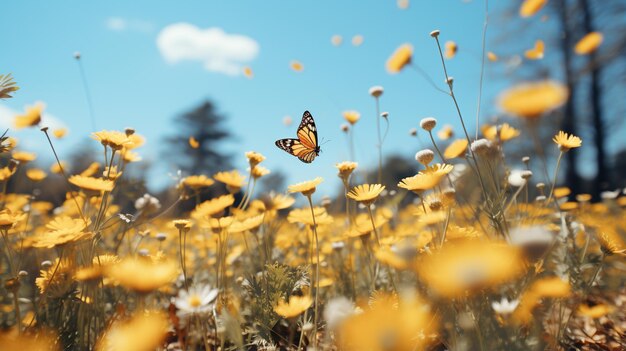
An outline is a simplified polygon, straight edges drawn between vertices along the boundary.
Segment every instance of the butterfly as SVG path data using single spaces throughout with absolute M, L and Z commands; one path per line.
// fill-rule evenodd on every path
M 280 139 L 275 142 L 276 146 L 301 160 L 302 162 L 311 163 L 320 152 L 320 147 L 318 144 L 317 131 L 314 119 L 313 118 L 309 111 L 305 111 L 300 124 L 297 130 L 297 139 L 288 138 L 284 139 Z

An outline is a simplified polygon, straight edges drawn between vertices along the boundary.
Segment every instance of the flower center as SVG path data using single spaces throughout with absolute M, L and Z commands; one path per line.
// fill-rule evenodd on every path
M 201 300 L 199 296 L 197 295 L 193 295 L 189 297 L 188 301 L 190 306 L 194 308 L 199 307 L 201 304 Z

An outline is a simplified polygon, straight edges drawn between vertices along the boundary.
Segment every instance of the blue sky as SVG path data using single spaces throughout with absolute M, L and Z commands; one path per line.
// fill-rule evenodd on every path
M 374 101 L 367 93 L 372 85 L 383 85 L 385 92 L 381 101 L 381 109 L 390 112 L 390 132 L 384 147 L 385 154 L 400 153 L 410 157 L 420 148 L 417 140 L 408 135 L 409 128 L 417 127 L 420 119 L 427 116 L 437 116 L 441 125 L 449 123 L 459 132 L 460 126 L 449 97 L 436 91 L 412 69 L 393 76 L 385 72 L 385 61 L 398 45 L 407 42 L 415 47 L 415 61 L 443 87 L 443 74 L 434 42 L 428 33 L 440 28 L 442 41 L 455 40 L 461 48 L 457 57 L 447 62 L 450 74 L 455 77 L 455 88 L 470 129 L 474 127 L 480 61 L 483 1 L 464 2 L 460 0 L 412 1 L 408 10 L 400 10 L 394 0 L 378 1 L 208 1 L 158 2 L 145 0 L 93 2 L 64 1 L 48 2 L 26 0 L 5 5 L 0 17 L 1 73 L 12 72 L 21 87 L 13 99 L 0 101 L 0 111 L 19 111 L 35 101 L 45 101 L 48 112 L 71 130 L 68 138 L 57 142 L 62 159 L 92 131 L 78 67 L 72 55 L 76 51 L 81 52 L 93 100 L 98 129 L 122 129 L 130 125 L 149 140 L 141 152 L 145 159 L 155 161 L 151 184 L 161 187 L 168 184 L 167 173 L 175 170 L 158 156 L 165 151 L 163 137 L 175 132 L 174 117 L 208 98 L 216 102 L 220 110 L 229 117 L 228 126 L 237 138 L 225 147 L 238 157 L 236 161 L 240 170 L 245 170 L 244 152 L 252 149 L 267 156 L 266 167 L 288 173 L 290 183 L 322 175 L 326 180 L 321 192 L 331 194 L 338 185 L 334 163 L 349 159 L 346 138 L 339 127 L 343 122 L 342 110 L 361 111 L 362 119 L 356 126 L 357 160 L 363 168 L 376 165 Z M 166 27 L 178 23 L 186 23 L 202 29 L 217 27 L 229 34 L 246 36 L 258 43 L 258 54 L 246 64 L 254 69 L 255 79 L 208 71 L 203 62 L 189 60 L 172 63 L 165 59 L 157 45 L 158 34 Z M 319 158 L 311 165 L 304 164 L 273 146 L 276 139 L 295 136 L 295 129 L 304 110 L 310 110 L 316 119 L 320 137 L 327 141 Z M 51 156 L 39 132 L 10 132 L 22 141 L 22 149 L 40 151 L 40 160 L 51 163 Z M 492 103 L 496 85 L 486 80 L 484 106 Z M 290 60 L 298 60 L 304 64 L 304 72 L 294 72 L 289 67 Z M 337 34 L 345 39 L 340 47 L 331 46 L 330 37 Z M 349 42 L 354 35 L 363 35 L 364 43 L 356 48 Z M 295 120 L 289 128 L 281 122 L 287 114 Z

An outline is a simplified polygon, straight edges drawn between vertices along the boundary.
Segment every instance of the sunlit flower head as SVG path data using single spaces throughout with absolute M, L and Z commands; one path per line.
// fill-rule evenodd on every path
M 35 182 L 39 182 L 45 179 L 47 176 L 46 172 L 38 168 L 31 168 L 26 171 L 26 175 L 31 181 Z
M 288 186 L 288 193 L 301 193 L 306 196 L 309 196 L 315 192 L 316 188 L 324 179 L 320 177 L 315 178 L 315 179 L 294 184 Z
M 251 217 L 241 220 L 235 220 L 228 228 L 228 232 L 232 234 L 236 233 L 240 233 L 248 231 L 252 231 L 256 229 L 262 225 L 264 220 L 264 213 L 256 216 Z
M 606 304 L 599 304 L 592 306 L 585 304 L 581 304 L 578 309 L 577 313 L 580 315 L 596 319 L 604 316 L 613 312 L 615 309 L 614 307 Z
M 221 214 L 225 209 L 234 204 L 235 199 L 233 195 L 229 194 L 214 198 L 210 200 L 205 201 L 198 205 L 196 207 L 191 213 L 191 217 L 197 219 L 210 217 L 217 214 Z
M 84 190 L 94 192 L 103 192 L 101 191 L 109 192 L 113 190 L 114 185 L 114 181 L 106 179 L 90 177 L 87 177 L 79 175 L 75 175 L 70 177 L 68 181 L 72 184 Z
M 344 111 L 343 114 L 344 119 L 352 125 L 356 124 L 360 118 L 360 113 L 357 111 L 351 110 L 349 111 Z
M 124 147 L 132 142 L 126 133 L 118 131 L 113 131 L 103 130 L 101 131 L 92 133 L 92 138 L 100 142 L 103 146 L 108 146 L 115 150 L 120 150 Z
M 554 136 L 553 140 L 558 146 L 560 151 L 566 152 L 573 148 L 577 148 L 582 145 L 582 141 L 579 137 L 572 135 L 566 133 L 560 130 L 558 134 Z
M 239 191 L 243 185 L 245 181 L 245 176 L 241 175 L 237 170 L 233 170 L 228 172 L 219 172 L 214 175 L 213 178 L 218 181 L 225 184 L 227 188 L 231 193 L 235 193 Z
M 444 158 L 449 159 L 457 158 L 459 157 L 463 157 L 467 151 L 468 143 L 467 139 L 463 138 L 464 139 L 458 139 L 454 141 L 445 149 L 444 154 Z
M 545 46 L 544 42 L 541 40 L 537 40 L 535 43 L 534 47 L 530 49 L 525 51 L 524 55 L 527 59 L 532 60 L 536 60 L 543 59 L 544 56 Z
M 263 197 L 263 201 L 267 210 L 271 211 L 274 210 L 279 210 L 288 208 L 292 206 L 295 202 L 295 198 L 287 195 L 276 193 L 270 193 L 269 196 Z
M 0 230 L 6 230 L 10 229 L 20 222 L 26 218 L 26 214 L 17 212 L 15 213 L 8 209 L 4 209 L 0 211 Z
M 414 176 L 405 178 L 400 181 L 397 186 L 414 192 L 419 193 L 426 190 L 434 188 L 441 180 L 441 176 L 434 174 L 429 174 L 419 173 Z
M 388 72 L 394 74 L 399 72 L 407 65 L 411 63 L 412 56 L 413 52 L 413 45 L 406 43 L 398 47 L 392 54 L 389 58 L 386 63 L 386 68 Z
M 258 179 L 271 173 L 272 172 L 268 169 L 262 166 L 255 166 L 251 171 L 251 177 L 254 179 Z
M 257 152 L 251 151 L 249 151 L 245 153 L 245 155 L 248 160 L 251 167 L 253 168 L 260 163 L 266 159 L 263 155 Z
M 30 162 L 36 159 L 37 155 L 34 153 L 27 152 L 23 151 L 14 151 L 11 156 L 13 159 L 25 164 L 26 163 Z
M 493 288 L 516 277 L 521 273 L 521 257 L 519 251 L 515 248 L 504 244 L 484 242 L 474 240 L 470 240 L 446 246 L 439 251 L 432 255 L 426 257 L 416 265 L 419 275 L 429 287 L 440 295 L 447 297 L 463 296 L 468 293 L 476 292 L 482 289 Z
M 312 298 L 308 295 L 304 296 L 298 296 L 292 295 L 287 303 L 282 299 L 274 308 L 274 312 L 281 316 L 285 318 L 290 318 L 297 317 L 305 311 L 311 306 L 313 302 Z
M 519 10 L 519 15 L 522 17 L 528 17 L 532 16 L 538 12 L 545 6 L 548 1 L 549 0 L 524 0 Z
M 357 167 L 359 163 L 349 161 L 346 161 L 335 164 L 337 165 L 334 166 L 338 169 L 339 173 L 338 172 L 339 177 L 345 180 L 348 179 L 348 178 Z
M 604 254 L 608 256 L 617 255 L 626 256 L 626 249 L 623 244 L 618 243 L 619 237 L 618 235 L 610 235 L 609 231 L 605 232 L 602 232 L 597 235 L 597 238 L 600 244 L 601 249 Z
M 53 136 L 58 139 L 62 139 L 63 138 L 67 135 L 68 131 L 67 128 L 57 128 L 52 131 Z
M 146 258 L 127 258 L 107 268 L 105 273 L 108 278 L 120 285 L 130 290 L 140 293 L 147 294 L 173 282 L 178 274 L 177 265 L 171 261 L 156 261 Z
M 41 117 L 45 106 L 43 103 L 37 103 L 34 105 L 26 107 L 26 110 L 24 114 L 17 115 L 14 120 L 14 126 L 18 129 L 20 129 L 38 125 L 41 121 Z
M 186 232 L 190 230 L 192 225 L 191 221 L 187 219 L 173 219 L 172 222 L 173 226 L 180 231 L 182 231 Z
M 446 59 L 453 59 L 456 54 L 458 50 L 458 45 L 453 41 L 447 41 L 445 44 L 445 48 L 444 55 Z
M 82 240 L 87 238 L 92 237 L 92 233 L 85 231 L 87 227 L 88 223 L 81 219 L 76 219 L 66 216 L 60 216 L 50 222 L 45 226 L 48 230 L 44 233 L 37 235 L 34 239 L 33 246 L 36 247 L 52 248 L 52 247 Z
M 498 141 L 505 142 L 509 140 L 513 139 L 519 136 L 521 132 L 508 124 L 509 123 L 505 123 L 501 125 L 487 125 L 482 127 L 482 132 L 485 138 L 492 141 Z
M 487 53 L 487 57 L 489 61 L 494 62 L 498 60 L 498 56 L 494 53 L 490 51 Z
M 214 181 L 210 178 L 205 175 L 194 175 L 183 178 L 181 181 L 181 184 L 195 190 L 197 190 L 208 187 L 214 184 Z
M 160 348 L 166 337 L 170 327 L 168 316 L 162 312 L 153 311 L 148 313 L 141 310 L 133 315 L 128 321 L 118 321 L 112 324 L 103 334 L 96 344 L 96 351 L 109 351 L 113 350 L 120 351 L 151 351 Z
M 579 55 L 587 55 L 592 53 L 596 51 L 598 47 L 602 44 L 603 40 L 603 34 L 599 32 L 592 32 L 587 34 L 577 42 L 574 48 L 575 53 Z
M 447 124 L 443 126 L 437 133 L 438 138 L 443 141 L 450 139 L 453 135 L 454 137 L 454 132 L 452 126 L 448 124 Z
M 197 149 L 200 147 L 200 143 L 199 142 L 194 136 L 190 136 L 188 140 L 188 142 L 189 146 L 193 149 Z
M 298 223 L 310 226 L 317 225 L 331 224 L 334 220 L 326 211 L 325 207 L 314 207 L 313 212 L 315 216 L 315 222 L 313 218 L 310 208 L 304 208 L 291 210 L 288 215 L 287 219 L 289 223 Z
M 378 198 L 380 194 L 385 188 L 385 186 L 380 184 L 364 184 L 353 187 L 348 193 L 347 197 L 368 206 L 374 202 Z
M 540 82 L 523 83 L 515 86 L 502 93 L 499 98 L 499 104 L 502 110 L 510 114 L 520 117 L 531 119 L 537 118 L 561 106 L 566 102 L 569 93 L 566 87 L 560 83 L 552 81 L 538 81 Z

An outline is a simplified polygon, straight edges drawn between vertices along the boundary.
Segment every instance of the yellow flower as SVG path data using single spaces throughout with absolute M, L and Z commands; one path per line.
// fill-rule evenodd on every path
M 198 149 L 200 145 L 196 138 L 194 136 L 190 136 L 188 140 L 188 142 L 191 148 L 194 149 Z
M 588 317 L 596 319 L 604 316 L 613 312 L 614 307 L 604 304 L 600 304 L 592 306 L 589 306 L 585 304 L 581 304 L 578 309 L 578 314 Z
M 126 134 L 126 133 L 118 131 L 111 131 L 103 130 L 101 131 L 92 133 L 92 138 L 100 142 L 103 146 L 108 146 L 115 150 L 120 150 L 127 145 L 133 143 Z
M 556 109 L 565 103 L 568 97 L 568 91 L 566 87 L 560 83 L 552 81 L 538 81 L 540 82 L 524 83 L 515 86 L 502 93 L 499 98 L 499 106 L 506 112 L 510 114 L 525 118 L 532 119 L 540 117 L 547 112 Z
M 40 329 L 35 334 L 25 333 L 18 333 L 14 330 L 9 329 L 6 331 L 0 332 L 0 348 L 4 351 L 59 351 L 60 347 L 57 343 L 57 337 Z M 30 325 L 25 323 L 24 323 L 26 325 Z
M 52 133 L 56 139 L 61 139 L 66 136 L 68 131 L 67 128 L 57 128 L 52 131 Z
M 191 221 L 186 219 L 176 219 L 172 221 L 173 226 L 179 230 L 188 231 L 191 227 Z
M 244 220 L 237 220 L 232 223 L 228 228 L 228 233 L 239 233 L 255 229 L 259 227 L 263 223 L 264 219 L 264 213 L 256 216 L 248 218 Z
M 22 151 L 14 151 L 11 157 L 16 160 L 22 163 L 27 163 L 32 161 L 36 159 L 36 157 L 37 157 L 35 153 L 26 152 Z
M 38 168 L 31 168 L 33 169 L 29 169 L 26 171 L 26 175 L 32 182 L 37 182 L 41 181 L 46 178 L 47 174 L 42 170 Z
M 423 350 L 428 349 L 429 338 L 424 336 L 431 334 L 437 327 L 437 322 L 430 315 L 428 305 L 415 297 L 406 297 L 400 299 L 396 296 L 383 295 L 376 297 L 370 308 L 362 313 L 351 315 L 341 324 L 337 334 L 342 350 L 351 351 L 384 351 Z
M 263 202 L 267 210 L 270 211 L 279 210 L 288 208 L 294 204 L 295 198 L 286 195 L 280 194 L 276 194 L 272 193 L 268 196 L 263 198 Z
M 598 47 L 602 44 L 603 40 L 603 34 L 599 32 L 592 32 L 587 34 L 576 43 L 574 50 L 576 54 L 581 55 L 586 55 L 592 53 L 597 50 Z
M 289 298 L 289 302 L 281 301 L 274 307 L 274 311 L 279 315 L 285 318 L 290 318 L 298 316 L 308 309 L 312 305 L 313 301 L 309 295 L 303 296 L 296 296 L 294 295 Z
M 290 65 L 291 69 L 297 72 L 301 72 L 303 69 L 304 68 L 302 63 L 296 60 L 292 60 L 290 63 Z
M 558 131 L 560 132 L 555 136 L 554 135 L 553 141 L 558 145 L 560 150 L 564 152 L 568 151 L 573 148 L 577 148 L 582 145 L 582 141 L 578 136 L 570 135 L 562 131 Z
M 397 185 L 399 188 L 403 188 L 417 193 L 430 189 L 434 188 L 439 182 L 442 178 L 440 176 L 433 174 L 429 174 L 419 173 L 414 176 L 405 178 L 400 181 Z
M 91 237 L 93 233 L 85 232 L 88 224 L 81 219 L 76 219 L 66 216 L 61 216 L 56 218 L 46 225 L 47 231 L 34 237 L 33 242 L 33 247 L 50 248 L 66 244 L 72 242 L 76 242 Z
M 5 181 L 9 179 L 15 172 L 16 168 L 14 167 L 4 167 L 0 168 L 0 181 Z
M 258 166 L 258 165 L 253 168 L 252 167 L 251 175 L 253 179 L 258 179 L 262 177 L 271 173 L 270 170 L 262 166 Z
M 86 177 L 90 177 L 97 173 L 100 167 L 100 164 L 97 162 L 92 162 L 86 169 L 82 171 L 79 175 Z
M 144 312 L 143 309 L 139 309 L 128 321 L 118 321 L 112 324 L 103 334 L 96 344 L 96 351 L 108 351 L 112 350 L 119 351 L 151 351 L 161 347 L 166 337 L 170 327 L 167 315 L 159 311 Z
M 127 129 L 125 133 L 129 141 L 129 142 L 124 145 L 124 149 L 127 150 L 131 150 L 140 147 L 145 144 L 145 138 L 139 134 L 135 133 L 133 129 Z
M 351 41 L 351 42 L 353 46 L 359 46 L 363 43 L 364 39 L 363 35 L 358 34 L 354 36 L 353 37 Z
M 567 187 L 561 187 L 554 189 L 554 190 L 553 194 L 555 198 L 559 199 L 567 196 L 571 194 L 571 190 Z
M 360 113 L 356 111 L 352 110 L 348 111 L 344 111 L 343 114 L 344 119 L 352 125 L 354 125 L 360 118 Z
M 339 163 L 338 163 L 334 166 L 338 169 L 339 173 L 339 177 L 343 179 L 347 179 L 357 167 L 358 165 L 359 164 L 355 162 L 346 161 Z
M 406 43 L 397 48 L 394 52 L 389 58 L 386 63 L 386 68 L 388 72 L 394 74 L 399 72 L 407 65 L 411 63 L 412 56 L 413 52 L 413 48 L 411 44 Z
M 444 125 L 441 130 L 437 133 L 438 138 L 441 140 L 446 140 L 452 137 L 454 134 L 452 127 L 449 125 Z
M 15 128 L 20 129 L 38 125 L 41 121 L 41 117 L 43 110 L 46 106 L 42 103 L 36 103 L 35 105 L 29 106 L 26 109 L 25 113 L 21 115 L 16 116 L 14 122 Z
M 307 207 L 308 208 L 296 209 L 289 212 L 287 219 L 289 223 L 299 223 L 310 226 L 314 225 L 313 220 L 311 213 L 311 209 Z M 313 210 L 315 217 L 315 223 L 318 225 L 330 224 L 333 223 L 333 219 L 326 211 L 325 207 L 314 207 Z
M 440 295 L 451 298 L 486 289 L 495 287 L 505 282 L 513 279 L 522 272 L 521 257 L 520 253 L 516 248 L 499 243 L 470 240 L 444 246 L 441 250 L 425 258 L 416 265 L 419 275 L 423 281 Z
M 254 76 L 253 70 L 248 66 L 244 66 L 242 71 L 243 71 L 244 76 L 247 78 L 252 79 Z
M 454 141 L 445 149 L 444 154 L 444 158 L 447 159 L 451 159 L 459 157 L 462 157 L 465 153 L 467 149 L 468 143 L 467 139 L 458 139 Z
M 301 193 L 306 196 L 309 196 L 315 192 L 316 188 L 324 179 L 320 177 L 315 178 L 315 179 L 294 184 L 288 186 L 288 193 Z
M 193 189 L 196 190 L 203 188 L 208 187 L 214 184 L 214 181 L 210 178 L 205 175 L 192 175 L 194 176 L 190 176 L 183 178 L 181 182 L 183 185 Z
M 20 213 L 12 213 L 9 209 L 5 209 L 0 211 L 0 230 L 6 230 L 10 229 L 14 226 L 21 221 L 26 218 L 26 214 Z
M 103 191 L 108 192 L 112 191 L 115 183 L 111 180 L 104 179 L 91 177 L 87 177 L 79 175 L 74 175 L 69 178 L 69 182 L 74 185 L 86 191 L 99 192 Z
M 535 60 L 542 59 L 544 56 L 545 45 L 543 41 L 538 39 L 535 43 L 534 47 L 526 51 L 525 52 L 525 57 L 530 60 Z
M 494 62 L 498 60 L 498 56 L 494 53 L 490 51 L 490 52 L 487 53 L 487 57 L 489 61 Z
M 145 258 L 133 259 L 135 258 L 128 258 L 106 268 L 106 276 L 127 289 L 140 293 L 148 293 L 158 289 L 172 282 L 176 277 L 178 273 L 176 263 L 169 261 L 155 261 Z
M 540 303 L 542 298 L 546 297 L 555 298 L 562 298 L 570 296 L 570 287 L 568 282 L 564 281 L 557 277 L 549 277 L 547 278 L 543 278 L 533 283 L 527 291 L 523 294 L 518 307 L 513 314 L 513 320 L 519 324 L 527 324 L 533 317 L 532 310 Z
M 378 198 L 380 194 L 385 188 L 385 186 L 380 184 L 365 184 L 359 185 L 351 189 L 347 196 L 348 197 L 367 206 L 373 203 Z
M 233 205 L 235 200 L 233 195 L 229 194 L 225 195 L 205 201 L 197 206 L 191 213 L 191 217 L 196 219 L 205 218 L 212 216 L 216 214 L 220 213 L 230 206 Z
M 213 178 L 218 181 L 225 184 L 227 188 L 231 193 L 235 193 L 239 191 L 243 185 L 245 180 L 245 176 L 241 175 L 237 170 L 233 170 L 229 172 L 219 172 L 214 175 Z
M 251 151 L 245 153 L 245 155 L 248 160 L 251 167 L 253 168 L 260 163 L 266 159 L 263 155 L 257 152 Z
M 453 41 L 447 41 L 445 44 L 445 49 L 444 56 L 448 59 L 452 59 L 456 54 L 458 50 L 458 45 Z
M 500 141 L 504 142 L 512 139 L 517 137 L 521 134 L 520 131 L 511 126 L 507 123 L 497 126 L 496 125 L 490 126 L 489 125 L 483 126 L 482 131 L 483 135 L 489 140 L 494 141 Z
M 532 16 L 542 9 L 546 4 L 548 0 L 525 0 L 522 4 L 519 11 L 519 15 L 522 17 L 528 17 Z
M 598 233 L 597 238 L 600 243 L 601 250 L 606 256 L 617 255 L 626 256 L 626 249 L 623 248 L 623 245 L 619 245 L 617 241 L 619 240 L 619 236 L 615 235 L 610 235 L 609 232 L 603 232 L 599 234 Z
M 448 174 L 452 171 L 454 167 L 453 165 L 436 163 L 438 164 L 436 164 L 429 166 L 424 170 L 419 173 L 430 174 L 432 174 L 437 176 L 442 177 Z

